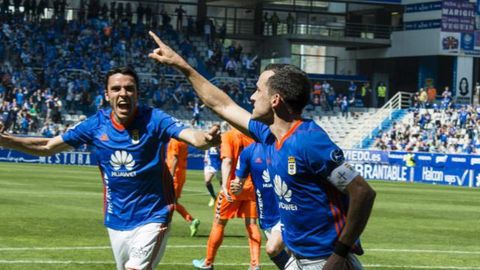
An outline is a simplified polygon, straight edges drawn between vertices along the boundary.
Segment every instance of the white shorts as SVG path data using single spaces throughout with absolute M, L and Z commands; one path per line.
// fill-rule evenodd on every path
M 284 270 L 322 270 L 327 261 L 327 258 L 311 259 L 297 259 L 292 255 L 289 260 L 285 266 Z M 346 256 L 351 265 L 353 270 L 362 270 L 364 269 L 362 265 L 355 255 L 350 253 Z
M 205 166 L 204 168 L 204 172 L 207 173 L 209 173 L 216 174 L 218 170 L 212 166 Z
M 272 227 L 268 229 L 264 230 L 265 235 L 267 239 L 267 240 L 271 238 L 271 235 L 273 231 L 277 231 L 281 233 L 282 232 L 283 224 L 279 221 L 277 224 Z
M 160 224 L 162 223 L 150 223 L 128 231 L 121 231 L 108 228 L 108 231 L 113 252 L 117 267 L 118 270 L 123 270 L 127 268 L 131 268 L 140 270 L 147 269 L 154 269 L 159 263 L 165 251 L 169 229 L 168 225 Z

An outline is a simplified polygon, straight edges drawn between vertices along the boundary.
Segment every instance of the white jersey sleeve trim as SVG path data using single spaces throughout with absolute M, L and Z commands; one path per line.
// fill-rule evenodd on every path
M 345 162 L 333 170 L 328 178 L 328 181 L 334 185 L 337 189 L 344 193 L 345 193 L 346 189 L 346 187 L 353 179 L 359 175 L 359 171 L 358 173 L 351 165 L 346 162 Z

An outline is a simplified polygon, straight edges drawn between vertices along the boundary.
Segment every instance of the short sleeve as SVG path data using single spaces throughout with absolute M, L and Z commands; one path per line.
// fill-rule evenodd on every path
M 180 132 L 187 128 L 186 127 L 186 126 L 182 124 L 179 120 L 159 110 L 155 110 L 154 117 L 154 121 L 158 121 L 159 125 L 159 135 L 161 138 L 162 134 L 166 134 L 169 137 L 174 137 L 172 138 L 178 139 Z
M 77 148 L 84 144 L 91 144 L 93 137 L 93 132 L 99 124 L 98 114 L 91 117 L 79 123 L 70 129 L 62 135 L 63 141 L 72 147 Z
M 309 147 L 305 148 L 306 161 L 308 159 L 309 166 L 314 175 L 320 176 L 320 179 L 324 179 L 328 181 L 344 193 L 346 187 L 358 174 L 353 167 L 346 163 L 343 151 L 325 135 L 325 136 L 309 139 Z
M 236 174 L 239 178 L 247 178 L 250 173 L 251 169 L 250 168 L 250 164 L 252 153 L 252 147 L 248 147 L 244 149 L 240 155 L 239 162 L 237 163 Z
M 255 141 L 262 143 L 266 143 L 268 138 L 271 134 L 270 130 L 268 126 L 258 121 L 252 119 L 249 121 L 248 128 L 250 134 Z

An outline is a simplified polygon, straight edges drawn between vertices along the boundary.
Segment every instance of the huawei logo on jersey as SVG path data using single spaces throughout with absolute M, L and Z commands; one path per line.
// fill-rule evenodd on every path
M 287 211 L 297 211 L 298 209 L 297 205 L 293 204 L 290 204 L 292 197 L 292 191 L 288 188 L 287 184 L 283 181 L 279 175 L 275 175 L 274 180 L 274 190 L 277 195 L 278 196 L 280 201 L 279 204 L 279 208 L 280 208 Z M 283 200 L 287 202 L 288 203 L 284 203 Z
M 133 156 L 125 151 L 121 150 L 122 151 L 116 151 L 111 155 L 110 159 L 110 163 L 115 171 L 113 173 L 112 171 L 112 176 L 128 177 L 132 177 L 136 176 L 136 172 L 132 170 L 136 163 L 133 159 Z M 120 171 L 120 170 L 123 166 L 126 170 L 126 172 L 124 171 Z
M 263 184 L 263 188 L 271 188 L 272 186 L 271 180 L 268 170 L 264 170 L 262 174 L 262 178 L 264 182 Z
M 274 181 L 275 189 L 274 187 L 275 192 L 279 198 L 289 202 L 291 201 L 292 191 L 288 189 L 288 188 L 287 184 L 283 181 L 279 175 L 276 175 L 274 179 Z
M 264 170 L 262 174 L 262 179 L 265 180 L 263 181 L 267 183 L 271 181 L 270 176 L 268 170 Z

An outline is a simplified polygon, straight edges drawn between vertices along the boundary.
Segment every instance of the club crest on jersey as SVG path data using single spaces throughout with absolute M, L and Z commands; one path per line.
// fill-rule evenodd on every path
M 133 130 L 132 131 L 131 136 L 131 140 L 133 144 L 138 144 L 140 141 L 139 130 L 137 129 Z
M 291 156 L 289 156 L 288 159 L 288 174 L 291 175 L 295 175 L 296 173 L 296 164 L 295 157 Z

